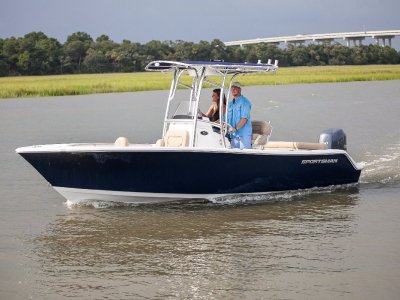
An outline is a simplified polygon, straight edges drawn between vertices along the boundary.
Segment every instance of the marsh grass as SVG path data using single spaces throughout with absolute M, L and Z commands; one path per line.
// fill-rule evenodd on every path
M 67 75 L 41 76 L 6 77 L 0 78 L 0 98 L 35 97 L 55 96 L 70 95 L 77 95 L 101 93 L 122 92 L 153 90 L 168 88 L 172 76 L 168 75 L 149 73 L 144 72 L 140 73 L 123 73 L 101 74 Z
M 132 73 L 93 74 L 73 75 L 36 76 L 4 77 L 0 78 L 0 98 L 42 97 L 49 96 L 77 95 L 101 93 L 126 92 L 157 90 L 169 89 L 170 83 L 172 78 L 172 74 L 167 74 L 148 72 Z M 259 85 L 277 85 L 311 83 L 332 82 L 367 81 L 380 80 L 396 80 L 400 79 L 400 65 L 371 65 L 367 66 L 350 66 L 300 67 L 280 68 L 276 74 L 271 75 L 267 74 L 248 75 L 237 77 L 244 86 Z M 187 78 L 185 82 L 190 82 Z

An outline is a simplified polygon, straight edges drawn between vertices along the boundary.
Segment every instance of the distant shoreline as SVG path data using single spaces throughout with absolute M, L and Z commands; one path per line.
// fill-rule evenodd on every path
M 94 74 L 64 75 L 40 76 L 0 77 L 0 98 L 18 98 L 56 96 L 77 95 L 104 93 L 131 92 L 141 91 L 164 90 L 170 89 L 169 88 L 172 77 L 170 74 L 164 74 L 148 72 L 140 72 L 136 73 L 116 73 Z M 400 80 L 400 65 L 364 65 L 362 66 L 324 66 L 302 67 L 293 67 L 279 68 L 276 74 L 263 74 L 240 76 L 238 78 L 244 86 L 267 85 L 281 85 L 310 83 L 366 81 L 395 80 Z

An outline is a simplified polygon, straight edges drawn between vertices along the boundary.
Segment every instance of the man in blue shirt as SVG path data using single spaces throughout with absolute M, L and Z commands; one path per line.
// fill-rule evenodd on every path
M 252 139 L 252 127 L 250 117 L 251 105 L 250 101 L 241 94 L 241 86 L 239 82 L 234 82 L 231 87 L 231 92 L 234 99 L 228 103 L 228 124 L 230 125 L 229 130 L 231 134 L 231 148 L 241 148 L 251 149 L 252 147 L 251 143 Z

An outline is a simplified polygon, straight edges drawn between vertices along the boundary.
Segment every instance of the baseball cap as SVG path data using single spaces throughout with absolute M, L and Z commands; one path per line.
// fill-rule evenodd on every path
M 241 88 L 241 84 L 238 82 L 233 82 L 231 86 L 234 87 Z

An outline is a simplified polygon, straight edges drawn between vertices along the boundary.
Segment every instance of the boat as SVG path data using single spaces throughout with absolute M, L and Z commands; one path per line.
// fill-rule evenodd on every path
M 32 165 L 55 190 L 72 203 L 94 200 L 130 203 L 153 203 L 175 201 L 211 200 L 216 198 L 243 195 L 255 195 L 276 192 L 353 184 L 358 182 L 362 167 L 351 158 L 346 149 L 346 135 L 342 129 L 332 128 L 322 131 L 318 143 L 283 141 L 273 141 L 271 137 L 272 125 L 265 120 L 252 120 L 253 135 L 252 149 L 234 149 L 230 146 L 228 133 L 229 125 L 222 120 L 227 120 L 226 115 L 217 122 L 212 122 L 201 114 L 199 103 L 203 98 L 209 103 L 209 97 L 201 97 L 201 93 L 206 87 L 221 88 L 221 95 L 226 95 L 229 100 L 232 83 L 237 76 L 258 73 L 274 73 L 278 68 L 278 62 L 271 63 L 269 59 L 268 63 L 232 63 L 220 61 L 201 62 L 153 61 L 146 66 L 146 71 L 172 73 L 172 81 L 167 100 L 162 133 L 159 139 L 150 144 L 131 144 L 126 137 L 118 137 L 114 143 L 80 143 L 39 145 L 17 148 L 16 152 Z

